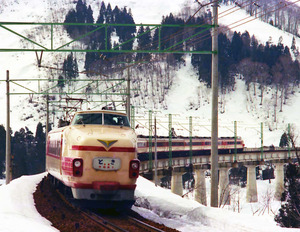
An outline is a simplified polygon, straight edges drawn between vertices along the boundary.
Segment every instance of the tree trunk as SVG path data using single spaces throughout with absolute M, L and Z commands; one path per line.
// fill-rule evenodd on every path
M 281 93 L 281 99 L 280 108 L 280 112 L 282 112 L 283 104 L 283 99 L 284 89 L 282 86 Z
M 263 99 L 264 87 L 265 86 L 261 85 L 261 101 L 260 105 L 264 104 L 263 103 Z
M 274 122 L 276 122 L 277 118 L 276 119 L 277 115 L 277 106 L 278 92 L 278 85 L 276 85 L 275 99 L 274 108 Z

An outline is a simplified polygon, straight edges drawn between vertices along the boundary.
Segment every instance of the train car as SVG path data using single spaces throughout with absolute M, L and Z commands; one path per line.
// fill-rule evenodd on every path
M 136 187 L 136 180 L 139 175 L 139 163 L 136 146 L 137 142 L 137 137 L 134 131 L 130 127 L 126 114 L 113 111 L 83 111 L 75 113 L 70 125 L 50 131 L 48 134 L 46 156 L 46 168 L 51 177 L 62 186 L 65 190 L 69 190 L 73 200 L 89 207 L 110 208 L 130 208 L 134 202 L 134 191 Z
M 186 137 L 175 137 L 170 140 L 167 137 L 163 138 L 159 137 L 161 138 L 157 138 L 157 145 L 158 159 L 163 159 L 168 158 L 169 150 L 169 144 L 171 141 L 172 149 L 172 156 L 175 157 L 189 156 L 190 146 L 190 138 Z M 218 148 L 219 154 L 223 154 L 234 153 L 236 148 L 238 153 L 239 152 L 243 151 L 244 147 L 244 141 L 239 137 L 237 137 L 236 140 L 232 137 L 221 137 L 218 141 Z M 193 155 L 197 156 L 204 155 L 209 155 L 211 151 L 211 138 L 205 137 L 201 138 L 194 137 L 192 140 L 192 149 Z M 138 140 L 138 149 L 139 159 L 142 161 L 148 160 L 149 147 L 150 143 L 149 142 L 149 138 L 145 137 L 139 137 Z M 152 137 L 152 153 L 154 150 L 155 145 L 154 140 Z

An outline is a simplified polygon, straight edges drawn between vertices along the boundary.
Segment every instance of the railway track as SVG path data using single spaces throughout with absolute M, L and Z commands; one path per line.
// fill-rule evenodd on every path
M 109 231 L 116 232 L 128 232 L 133 231 L 154 232 L 164 232 L 164 230 L 162 230 L 146 223 L 138 219 L 131 216 L 123 215 L 113 216 L 115 217 L 104 215 L 100 215 L 96 213 L 89 211 L 81 211 L 82 214 L 95 222 Z
M 112 232 L 129 232 L 133 231 L 138 232 L 138 231 L 145 232 L 165 232 L 165 231 L 148 224 L 132 216 L 124 215 L 125 214 L 118 215 L 113 217 L 108 215 L 98 214 L 89 210 L 86 210 L 78 208 L 74 206 L 68 201 L 66 199 L 58 190 L 57 192 L 58 194 L 63 201 L 68 205 L 74 209 L 78 210 L 81 214 L 90 219 L 105 229 Z
M 157 228 L 152 226 L 137 219 L 130 216 L 128 216 L 129 220 L 134 223 L 136 223 L 136 225 L 140 228 L 144 230 L 142 231 L 157 232 L 163 232 L 163 230 Z
M 108 221 L 102 217 L 92 212 L 88 211 L 81 211 L 81 215 L 82 214 L 95 222 L 109 231 L 116 232 L 127 232 L 127 230 L 123 229 L 117 225 Z
M 149 232 L 153 231 L 178 232 L 177 230 L 153 222 L 143 218 L 133 211 L 128 211 L 128 214 L 124 214 L 116 213 L 116 211 L 113 213 L 105 211 L 92 211 L 88 211 L 72 205 L 58 190 L 51 185 L 49 178 L 45 178 L 37 187 L 34 197 L 37 210 L 41 215 L 50 221 L 54 227 L 61 231 L 68 232 L 88 232 L 101 231 L 105 232 L 114 231 L 149 231 Z

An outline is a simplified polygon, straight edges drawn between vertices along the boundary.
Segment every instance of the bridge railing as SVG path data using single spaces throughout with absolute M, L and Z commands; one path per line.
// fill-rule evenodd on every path
M 265 150 L 262 158 L 261 154 L 261 150 L 256 148 L 247 148 L 245 153 L 238 153 L 235 158 L 235 154 L 219 154 L 219 165 L 222 166 L 231 167 L 235 161 L 239 163 L 249 164 L 249 163 L 253 162 L 253 164 L 258 164 L 262 161 L 270 161 L 274 163 L 280 163 L 289 162 L 287 160 L 297 158 L 294 150 L 289 151 L 288 149 L 280 148 L 268 150 L 269 151 Z M 209 165 L 211 161 L 210 155 L 202 155 L 198 156 L 192 156 L 192 165 Z M 172 168 L 177 167 L 186 167 L 190 165 L 190 157 L 177 157 L 172 159 Z M 169 159 L 159 159 L 157 162 L 157 169 L 160 170 L 169 168 Z M 145 172 L 149 171 L 150 166 L 148 161 L 142 161 L 140 167 L 140 172 Z M 153 170 L 155 167 L 153 164 Z

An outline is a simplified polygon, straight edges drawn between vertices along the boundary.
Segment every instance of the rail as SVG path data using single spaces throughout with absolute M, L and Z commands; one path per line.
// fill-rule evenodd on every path
M 129 232 L 129 231 L 124 229 L 113 223 L 105 219 L 97 214 L 94 213 L 90 211 L 82 211 L 81 209 L 80 213 L 84 215 L 95 222 L 103 227 L 108 230 L 114 232 Z

